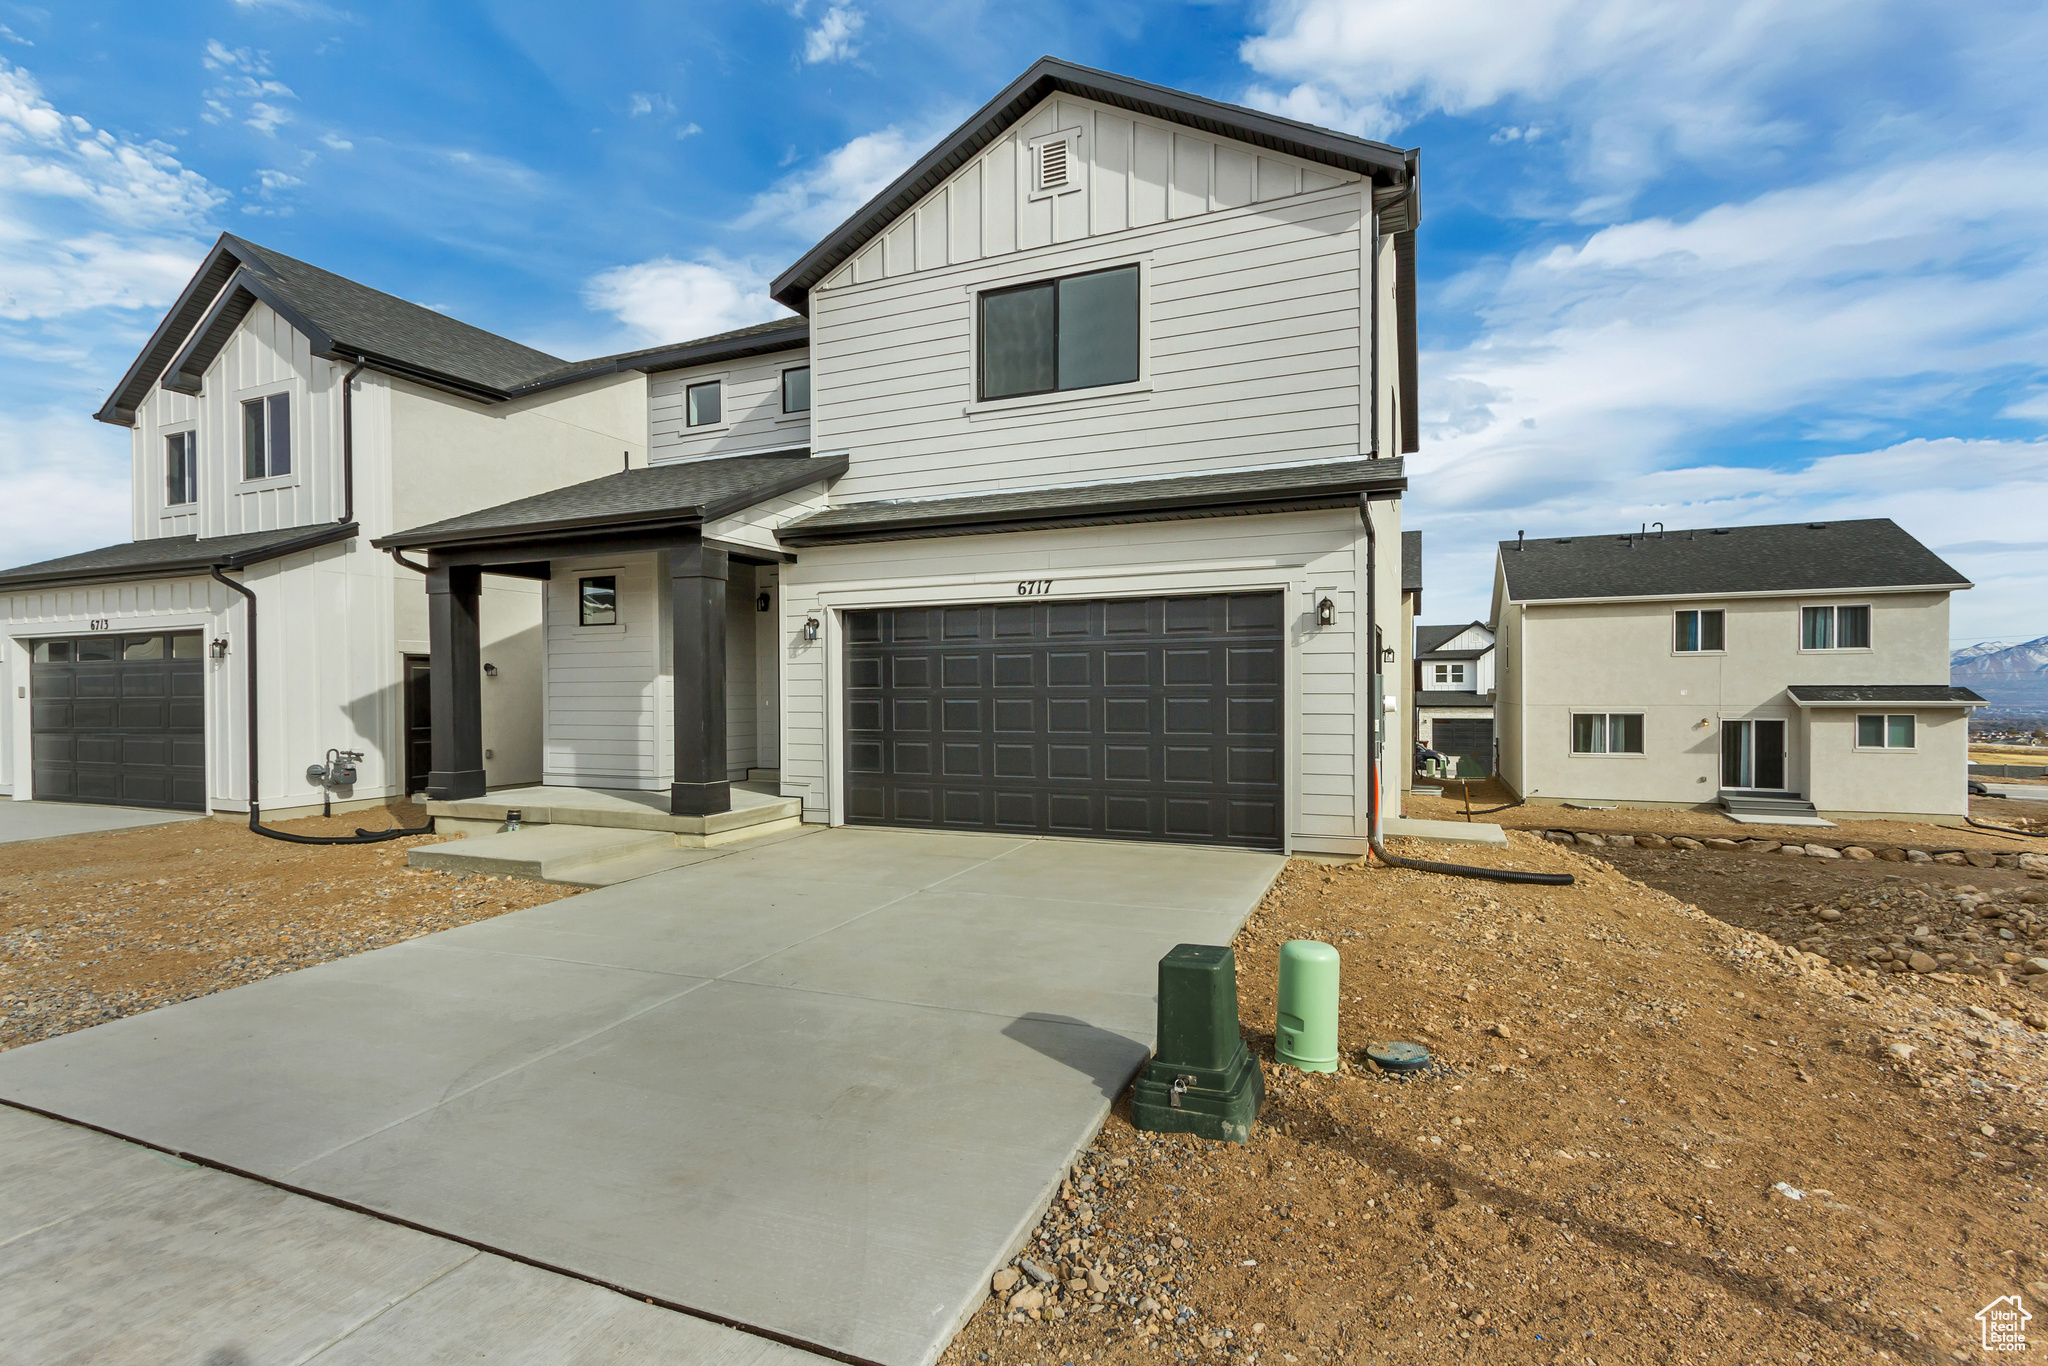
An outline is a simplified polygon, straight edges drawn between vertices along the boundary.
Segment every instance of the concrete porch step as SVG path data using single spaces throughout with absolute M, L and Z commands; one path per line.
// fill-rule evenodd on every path
M 440 828 L 469 835 L 491 835 L 502 831 L 511 811 L 519 811 L 522 827 L 570 826 L 672 834 L 676 845 L 687 848 L 707 848 L 777 829 L 793 828 L 801 819 L 801 799 L 781 796 L 766 784 L 736 784 L 731 788 L 731 810 L 706 816 L 676 816 L 667 811 L 667 792 L 546 786 L 498 790 L 476 798 L 427 803 Z
M 620 870 L 620 865 L 644 863 L 651 854 L 675 859 L 674 867 L 706 856 L 702 850 L 679 850 L 671 834 L 627 829 L 545 824 L 509 832 L 478 834 L 441 844 L 418 847 L 408 851 L 408 866 L 440 871 L 518 877 L 550 882 L 604 886 L 594 874 Z

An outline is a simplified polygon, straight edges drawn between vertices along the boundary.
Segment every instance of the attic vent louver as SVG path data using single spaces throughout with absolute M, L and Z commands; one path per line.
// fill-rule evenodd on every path
M 1070 171 L 1068 142 L 1063 138 L 1046 142 L 1039 147 L 1039 190 L 1044 191 L 1064 188 L 1068 183 Z

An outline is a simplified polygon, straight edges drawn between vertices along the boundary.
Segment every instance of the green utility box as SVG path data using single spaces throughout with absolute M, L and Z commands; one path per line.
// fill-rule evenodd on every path
M 1309 940 L 1291 940 L 1282 945 L 1279 966 L 1275 1056 L 1279 1062 L 1308 1072 L 1335 1072 L 1338 1066 L 1338 1022 L 1340 962 L 1339 952 L 1330 944 Z
M 1187 1132 L 1206 1139 L 1246 1142 L 1263 1099 L 1263 1079 L 1239 1034 L 1234 955 L 1228 946 L 1180 944 L 1159 961 L 1158 969 L 1157 1052 L 1137 1081 L 1131 1110 L 1135 1128 L 1157 1132 Z

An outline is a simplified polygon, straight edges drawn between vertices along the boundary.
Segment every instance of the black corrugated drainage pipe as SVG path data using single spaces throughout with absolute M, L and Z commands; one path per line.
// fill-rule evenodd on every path
M 359 828 L 354 836 L 308 836 L 289 833 L 265 827 L 262 823 L 258 798 L 259 750 L 257 619 L 257 599 L 252 589 L 225 576 L 222 563 L 209 567 L 212 578 L 245 599 L 247 621 L 246 642 L 247 662 L 245 667 L 247 728 L 249 829 L 254 833 L 277 840 L 301 844 L 326 845 L 358 844 L 387 841 L 407 835 L 434 833 L 433 817 L 421 828 L 398 826 L 382 831 L 371 831 Z
M 1371 853 L 1386 866 L 1503 883 L 1545 885 L 1572 885 L 1576 881 L 1572 875 L 1477 867 L 1409 859 L 1389 854 L 1384 847 L 1380 832 L 1381 781 L 1378 738 L 1382 723 L 1382 700 L 1376 695 L 1370 703 L 1376 709 L 1367 732 L 1369 781 L 1368 786 L 1368 839 Z M 1367 541 L 1366 617 L 1363 648 L 1371 652 L 1370 667 L 1376 677 L 1380 667 L 1376 609 L 1376 534 L 1371 518 L 1372 494 L 1361 494 L 1359 507 Z
M 1966 823 L 1970 826 L 2011 836 L 2017 836 L 2035 838 L 2048 838 L 2048 832 L 2024 831 L 2013 830 L 2009 828 L 1985 823 L 1966 815 Z

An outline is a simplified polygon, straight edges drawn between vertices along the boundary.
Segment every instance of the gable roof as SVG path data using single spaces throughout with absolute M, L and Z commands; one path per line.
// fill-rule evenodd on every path
M 681 461 L 637 468 L 545 492 L 379 538 L 371 543 L 378 549 L 444 548 L 600 529 L 608 531 L 699 523 L 729 515 L 772 497 L 837 477 L 849 466 L 847 456 L 812 458 L 804 448 L 782 452 Z
M 1411 185 L 1414 157 L 1392 146 L 1048 57 L 1039 60 L 771 283 L 772 298 L 798 312 L 808 312 L 808 291 L 1050 95 L 1064 93 L 1367 176 L 1384 185 Z M 1410 193 L 1396 201 L 1413 201 Z
M 1485 623 L 1476 621 L 1459 624 L 1437 625 L 1418 625 L 1415 629 L 1415 650 L 1417 658 L 1434 653 L 1442 653 L 1441 648 L 1445 643 L 1474 628 L 1487 629 Z M 1466 651 L 1448 652 L 1473 658 L 1485 653 L 1493 646 L 1488 646 Z
M 365 361 L 383 371 L 487 401 L 499 401 L 606 374 L 700 364 L 806 344 L 809 325 L 801 318 L 786 318 L 693 341 L 570 362 L 229 234 L 222 235 L 96 417 L 118 425 L 130 425 L 149 388 L 159 381 L 178 392 L 198 393 L 206 370 L 257 301 L 267 304 L 307 338 L 313 355 L 340 361 Z
M 202 572 L 212 565 L 237 568 L 356 536 L 358 529 L 355 523 L 324 523 L 313 525 L 206 538 L 188 534 L 134 541 L 0 571 L 0 592 L 174 576 Z
M 1919 588 L 1961 590 L 1973 585 L 1890 519 L 1878 519 L 1681 531 L 1660 534 L 1601 535 L 1499 542 L 1499 558 L 1509 600 L 1525 602 L 1692 597 Z
M 1402 535 L 1402 593 L 1420 592 L 1423 588 L 1422 559 L 1422 531 L 1404 531 Z

